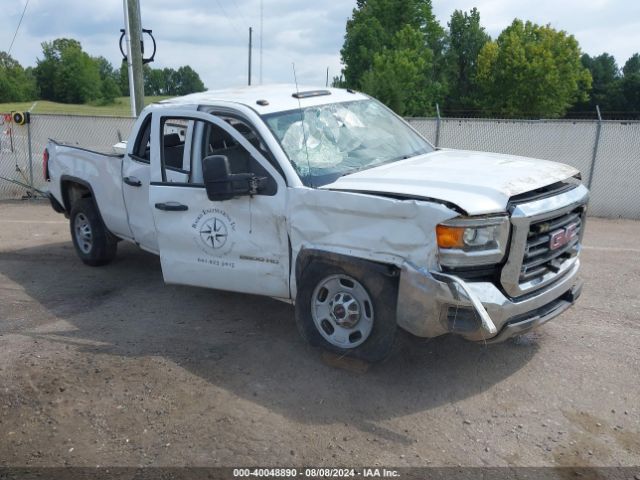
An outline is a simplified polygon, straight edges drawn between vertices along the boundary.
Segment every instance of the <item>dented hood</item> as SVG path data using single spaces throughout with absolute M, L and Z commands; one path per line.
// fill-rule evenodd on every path
M 470 215 L 475 215 L 504 212 L 510 197 L 565 180 L 577 174 L 578 170 L 570 166 L 554 162 L 500 154 L 445 149 L 347 175 L 324 187 L 326 189 L 398 195 L 405 195 L 409 197 L 435 199 L 455 204 Z

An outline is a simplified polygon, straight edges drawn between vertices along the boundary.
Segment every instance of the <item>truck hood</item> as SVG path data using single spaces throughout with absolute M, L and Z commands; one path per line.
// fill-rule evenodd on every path
M 415 198 L 435 199 L 456 205 L 471 215 L 476 215 L 505 212 L 510 197 L 561 181 L 566 180 L 579 173 L 575 168 L 560 163 L 501 154 L 442 149 L 426 154 L 347 175 L 322 188 L 335 190 L 397 195 Z

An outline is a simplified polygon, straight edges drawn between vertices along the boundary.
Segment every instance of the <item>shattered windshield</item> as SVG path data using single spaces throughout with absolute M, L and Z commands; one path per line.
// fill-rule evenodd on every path
M 375 100 L 364 100 L 349 102 L 321 105 L 298 110 L 276 113 L 265 116 L 265 121 L 278 140 L 305 185 L 316 187 L 331 183 L 341 176 L 432 151 L 433 147 L 404 123 L 385 107 Z

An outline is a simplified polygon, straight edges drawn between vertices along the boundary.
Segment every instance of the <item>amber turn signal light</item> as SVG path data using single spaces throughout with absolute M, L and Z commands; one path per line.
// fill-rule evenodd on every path
M 437 225 L 436 229 L 438 246 L 441 248 L 463 248 L 464 244 L 463 237 L 465 229 L 464 227 L 454 227 L 443 225 Z

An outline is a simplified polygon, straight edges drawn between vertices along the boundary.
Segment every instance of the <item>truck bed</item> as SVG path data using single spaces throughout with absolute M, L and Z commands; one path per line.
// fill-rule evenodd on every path
M 61 205 L 66 205 L 62 193 L 62 183 L 67 182 L 75 182 L 86 187 L 91 191 L 100 211 L 104 223 L 111 232 L 123 238 L 131 238 L 131 233 L 128 224 L 122 189 L 122 165 L 124 154 L 107 154 L 94 151 L 77 146 L 64 145 L 51 139 L 46 146 L 49 152 L 49 161 L 48 166 L 51 179 L 50 193 L 59 201 Z

